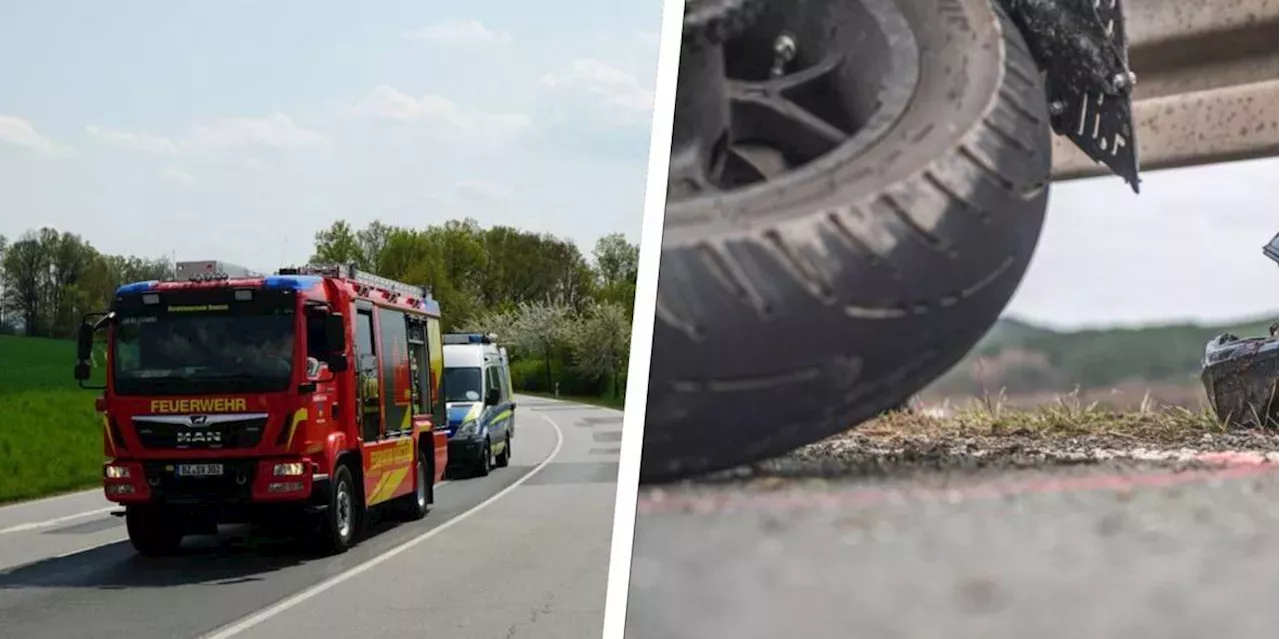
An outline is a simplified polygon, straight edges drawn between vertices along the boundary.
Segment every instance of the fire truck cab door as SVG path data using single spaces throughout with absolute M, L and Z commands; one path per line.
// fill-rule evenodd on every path
M 410 419 L 410 405 L 397 397 L 398 370 L 402 363 L 407 367 L 408 354 L 404 313 L 400 311 L 382 307 L 374 308 L 357 303 L 357 358 L 359 363 L 362 448 L 364 459 L 365 504 L 372 506 L 411 492 L 414 487 L 415 447 Z

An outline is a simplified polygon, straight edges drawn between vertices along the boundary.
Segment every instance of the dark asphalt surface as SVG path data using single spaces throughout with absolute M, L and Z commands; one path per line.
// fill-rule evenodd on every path
M 376 524 L 359 544 L 343 555 L 319 559 L 306 556 L 291 539 L 243 541 L 234 536 L 190 539 L 182 556 L 151 561 L 137 556 L 127 542 L 122 521 L 99 511 L 108 505 L 97 490 L 0 509 L 0 636 L 24 638 L 169 638 L 206 636 L 358 636 L 374 627 L 380 636 L 417 636 L 425 629 L 440 629 L 448 637 L 492 637 L 496 636 L 598 638 L 602 624 L 616 474 L 616 441 L 621 429 L 621 412 L 527 397 L 521 399 L 512 465 L 486 477 L 451 481 L 437 489 L 435 509 L 421 522 Z M 234 625 L 454 520 L 435 536 L 308 599 L 274 612 L 251 627 Z M 488 500 L 527 475 L 523 483 L 493 501 Z M 468 599 L 449 601 L 448 593 L 466 594 Z
M 855 478 L 803 478 L 803 474 L 642 489 L 636 525 L 626 639 L 741 639 L 791 637 L 1046 639 L 1057 638 L 1263 639 L 1278 636 L 1278 476 L 1274 464 L 1197 469 L 1145 463 L 1106 464 L 960 471 L 932 469 L 900 477 L 888 472 Z

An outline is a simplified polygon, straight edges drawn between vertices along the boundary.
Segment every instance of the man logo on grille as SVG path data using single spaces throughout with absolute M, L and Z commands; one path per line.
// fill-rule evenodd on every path
M 208 416 L 204 415 L 194 415 L 189 418 L 191 426 L 204 426 L 207 422 Z

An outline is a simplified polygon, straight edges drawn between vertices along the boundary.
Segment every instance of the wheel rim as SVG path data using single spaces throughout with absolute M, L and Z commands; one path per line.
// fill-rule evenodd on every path
M 336 516 L 337 522 L 337 531 L 339 535 L 344 538 L 348 537 L 351 531 L 352 505 L 352 501 L 349 488 L 345 481 L 339 484 L 338 490 L 335 501 Z
M 816 11 L 806 3 L 769 2 L 758 16 L 751 8 L 761 0 L 707 0 L 685 11 L 685 45 L 681 53 L 668 201 L 683 204 L 745 192 L 761 186 L 800 177 L 794 174 L 809 166 L 818 167 L 837 147 L 866 146 L 883 134 L 906 106 L 910 93 L 883 91 L 885 78 L 891 75 L 914 83 L 918 73 L 916 44 L 909 28 L 888 0 L 840 3 L 839 10 Z M 860 64 L 870 57 L 884 64 Z M 738 25 L 727 32 L 724 23 Z
M 419 507 L 424 507 L 426 504 L 426 485 L 427 481 L 425 467 L 420 458 L 416 467 L 417 485 L 416 489 L 417 501 Z

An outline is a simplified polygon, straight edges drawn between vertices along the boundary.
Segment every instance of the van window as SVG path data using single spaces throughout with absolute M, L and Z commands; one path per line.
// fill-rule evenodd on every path
M 446 367 L 444 373 L 445 398 L 449 402 L 461 402 L 482 401 L 486 382 L 479 367 Z
M 497 368 L 498 374 L 498 380 L 500 391 L 500 398 L 502 402 L 510 401 L 511 397 L 510 379 L 510 375 L 508 367 L 504 365 Z
M 486 384 L 486 394 L 491 390 L 499 390 L 499 397 L 501 394 L 501 385 L 497 373 L 497 368 L 493 366 L 489 366 L 485 368 Z

